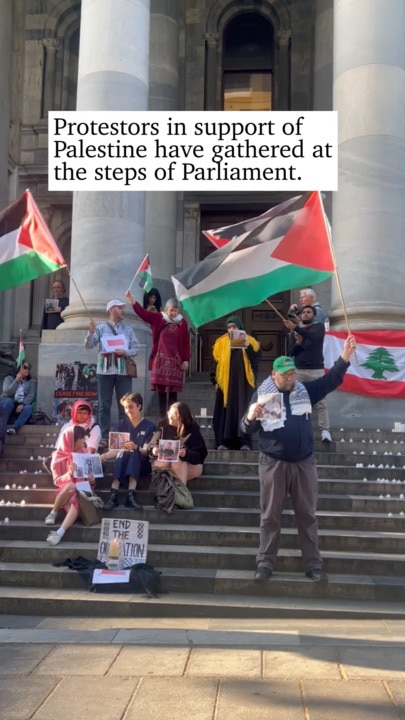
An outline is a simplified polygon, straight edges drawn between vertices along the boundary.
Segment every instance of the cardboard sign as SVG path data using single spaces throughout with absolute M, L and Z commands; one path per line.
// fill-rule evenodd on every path
M 147 555 L 149 524 L 147 521 L 139 520 L 112 518 L 102 518 L 97 557 L 97 559 L 105 564 L 108 558 L 110 542 L 116 537 L 120 538 L 124 562 L 124 567 L 127 568 L 139 563 L 146 563 Z
M 128 351 L 128 340 L 126 336 L 122 334 L 117 335 L 102 335 L 101 340 L 102 352 L 113 352 L 116 350 Z

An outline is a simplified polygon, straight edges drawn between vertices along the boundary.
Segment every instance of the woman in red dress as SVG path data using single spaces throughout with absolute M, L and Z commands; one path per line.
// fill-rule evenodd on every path
M 129 290 L 124 294 L 133 307 L 134 312 L 143 320 L 151 326 L 152 332 L 152 349 L 148 366 L 151 373 L 151 390 L 158 392 L 159 411 L 162 418 L 166 416 L 167 410 L 177 399 L 177 394 L 183 389 L 184 373 L 188 368 L 190 357 L 190 344 L 187 323 L 180 313 L 180 309 L 177 300 L 169 299 L 166 303 L 163 311 L 159 313 L 146 310 L 137 302 Z

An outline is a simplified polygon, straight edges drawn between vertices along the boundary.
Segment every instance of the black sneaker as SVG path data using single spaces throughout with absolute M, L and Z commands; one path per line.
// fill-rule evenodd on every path
M 265 566 L 259 566 L 255 574 L 254 580 L 257 582 L 263 583 L 268 581 L 272 575 L 272 570 L 269 568 Z
M 130 508 L 134 510 L 143 510 L 143 506 L 137 503 L 135 499 L 134 491 L 129 491 L 127 495 L 127 498 L 125 503 L 125 507 Z
M 108 511 L 114 510 L 115 509 L 119 506 L 118 495 L 118 490 L 114 488 L 111 491 L 110 496 L 108 500 L 104 505 L 103 510 Z
M 328 583 L 328 577 L 327 575 L 322 569 L 318 568 L 313 568 L 305 573 L 305 574 L 308 578 L 314 582 L 319 583 Z

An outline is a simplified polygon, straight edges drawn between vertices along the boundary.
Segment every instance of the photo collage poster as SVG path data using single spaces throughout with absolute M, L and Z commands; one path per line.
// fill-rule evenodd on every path
M 57 424 L 61 426 L 70 421 L 71 417 L 71 408 L 74 402 L 78 400 L 84 400 L 91 405 L 94 417 L 97 417 L 98 411 L 97 381 L 96 372 L 96 363 L 89 363 L 78 361 L 71 363 L 60 363 L 56 364 L 54 394 L 54 419 Z

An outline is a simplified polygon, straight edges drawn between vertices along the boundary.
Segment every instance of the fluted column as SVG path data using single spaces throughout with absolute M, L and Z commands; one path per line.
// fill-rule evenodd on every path
M 405 26 L 405 3 L 391 0 L 382 3 L 378 0 L 334 0 L 334 107 L 339 113 L 339 191 L 333 194 L 333 233 L 342 286 L 352 329 L 403 329 L 405 310 L 404 288 L 405 166 L 405 55 L 403 51 L 403 30 Z M 343 326 L 342 310 L 338 294 L 334 289 L 332 318 L 335 328 Z
M 55 77 L 56 63 L 56 56 L 59 46 L 59 42 L 55 39 L 51 38 L 43 39 L 43 44 L 45 51 L 44 64 L 45 62 L 44 73 L 43 91 L 42 102 L 42 117 L 47 118 L 48 111 L 53 110 L 54 106 Z
M 0 209 L 4 208 L 10 200 L 9 195 L 8 162 L 10 130 L 10 67 L 12 51 L 12 18 L 13 8 L 9 0 L 0 0 Z M 12 334 L 12 311 L 11 302 L 13 290 L 0 293 L 0 316 L 2 320 L 2 341 L 8 340 Z M 9 350 L 9 344 L 3 341 L 0 346 L 4 350 Z
M 178 97 L 179 71 L 179 12 L 183 4 L 178 0 L 170 0 L 166 2 L 159 0 L 151 0 L 150 37 L 149 107 L 149 111 L 177 110 L 179 106 Z M 177 193 L 170 191 L 165 192 L 151 192 L 146 194 L 146 251 L 149 252 L 154 285 L 159 289 L 163 302 L 174 294 L 170 277 L 175 271 L 176 232 L 177 222 Z
M 148 106 L 149 36 L 150 0 L 82 0 L 79 57 L 77 110 L 146 110 Z M 90 312 L 104 317 L 106 299 L 117 296 L 121 298 L 144 254 L 145 195 L 141 192 L 78 192 L 74 193 L 71 259 L 71 272 Z M 88 327 L 88 318 L 75 288 L 71 287 L 71 303 L 65 312 L 64 329 Z

